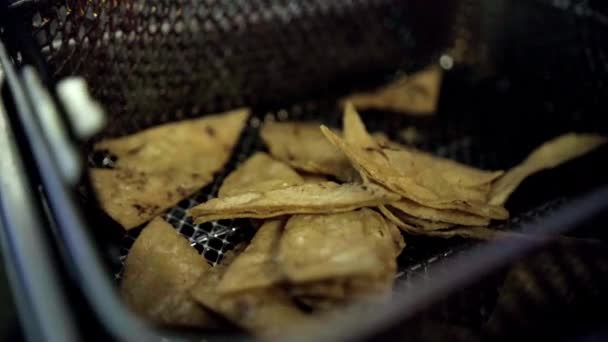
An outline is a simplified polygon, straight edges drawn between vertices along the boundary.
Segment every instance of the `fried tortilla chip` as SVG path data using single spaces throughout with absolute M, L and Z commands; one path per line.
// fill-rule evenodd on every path
M 283 229 L 285 224 L 285 220 L 272 220 L 264 223 L 258 230 L 251 242 L 246 248 L 228 267 L 217 289 L 220 294 L 225 294 L 239 292 L 247 290 L 267 288 L 278 284 L 283 280 L 283 276 L 279 270 L 275 259 Z
M 401 253 L 406 245 L 406 243 L 403 237 L 403 236 L 397 226 L 389 220 L 385 220 L 385 221 L 388 226 L 389 233 L 390 233 L 394 243 L 395 251 L 395 258 L 397 258 Z
M 191 177 L 184 175 L 163 174 L 151 175 L 147 173 L 134 171 L 127 169 L 95 169 L 90 172 L 92 185 L 96 192 L 98 200 L 105 211 L 125 228 L 130 229 L 134 228 L 153 217 L 157 216 L 165 210 L 197 190 L 202 183 L 193 184 L 191 179 L 181 179 Z M 209 182 L 205 177 L 205 182 Z
M 303 178 L 290 167 L 282 162 L 275 160 L 265 153 L 259 152 L 253 155 L 233 172 L 227 176 L 219 190 L 219 197 L 227 197 L 249 192 L 262 192 L 299 185 L 304 183 Z
M 540 171 L 553 168 L 571 160 L 581 156 L 606 143 L 608 138 L 593 134 L 580 134 L 570 133 L 555 138 L 545 143 L 536 149 L 529 155 L 525 161 L 510 170 L 494 183 L 490 196 L 489 203 L 495 205 L 503 205 L 524 179 Z
M 356 175 L 348 160 L 344 155 L 325 139 L 319 128 L 320 123 L 285 123 L 269 122 L 264 124 L 261 130 L 261 136 L 264 142 L 268 147 L 272 156 L 288 164 L 298 170 L 316 174 L 320 174 L 333 176 L 342 181 L 353 181 Z
M 229 264 L 222 264 L 213 268 L 206 274 L 200 278 L 190 292 L 193 299 L 208 309 L 222 316 L 237 325 L 257 335 L 267 337 L 274 337 L 288 332 L 295 328 L 313 324 L 314 319 L 297 308 L 284 290 L 276 287 L 228 294 L 220 294 L 217 287 L 223 277 L 224 273 L 230 266 Z
M 392 286 L 396 268 L 395 260 L 405 245 L 402 235 L 392 223 L 385 221 L 381 215 L 370 209 L 362 209 L 354 212 L 328 215 L 302 215 L 294 216 L 288 221 L 285 234 L 280 244 L 278 260 L 282 270 L 290 281 L 290 293 L 315 310 L 323 311 L 331 308 L 335 308 L 369 296 L 375 296 L 386 293 Z
M 429 231 L 442 230 L 447 229 L 454 226 L 454 224 L 442 222 L 435 221 L 431 221 L 410 216 L 402 213 L 403 214 L 397 215 L 397 216 L 406 223 L 418 228 L 422 229 L 425 231 Z
M 194 248 L 167 223 L 160 218 L 156 218 L 144 229 L 133 245 L 126 260 L 125 269 L 121 285 L 121 294 L 128 306 L 136 313 L 159 325 L 172 325 L 194 327 L 212 327 L 217 326 L 217 320 L 209 315 L 203 308 L 190 299 L 187 291 L 196 283 L 198 279 L 209 271 L 210 267 Z
M 344 213 L 325 215 L 296 215 L 290 218 L 286 225 L 284 235 L 281 240 L 277 259 L 282 270 L 291 283 L 306 283 L 336 278 L 360 276 L 373 277 L 396 273 L 395 257 L 399 254 L 394 240 L 395 236 L 390 226 L 381 215 L 370 209 L 364 209 Z
M 304 183 L 324 183 L 328 181 L 329 181 L 327 177 L 322 175 L 307 173 L 303 172 L 299 172 L 299 175 L 304 179 Z
M 264 192 L 252 192 L 230 197 L 213 199 L 190 210 L 190 214 L 194 217 L 197 223 L 230 218 L 269 218 L 289 214 L 313 214 L 336 213 L 349 211 L 364 207 L 372 207 L 396 201 L 400 197 L 372 184 L 364 185 L 351 183 L 339 185 L 330 181 L 324 183 L 308 184 Z
M 442 75 L 441 69 L 437 66 L 431 66 L 426 69 L 413 74 L 398 78 L 392 82 L 384 86 L 373 91 L 353 94 L 342 100 L 342 104 L 350 102 L 357 108 L 361 110 L 371 109 L 386 110 L 401 112 L 405 112 L 419 115 L 432 113 L 436 111 L 440 90 Z
M 464 187 L 479 188 L 490 184 L 504 174 L 503 170 L 493 171 L 482 170 L 463 164 L 459 163 L 453 160 L 433 155 L 392 141 L 384 134 L 378 133 L 373 134 L 374 139 L 383 149 L 397 151 L 406 151 L 411 157 L 406 159 L 406 168 L 413 158 L 418 163 L 423 165 L 422 168 L 432 168 L 438 170 L 446 180 L 452 184 Z M 489 191 L 489 186 L 485 191 Z M 399 158 L 394 161 L 398 162 Z
M 398 157 L 389 150 L 360 148 L 349 144 L 323 125 L 322 131 L 330 141 L 347 155 L 356 169 L 361 173 L 363 178 L 367 178 L 382 185 L 398 194 L 419 204 L 438 209 L 454 209 L 489 218 L 498 219 L 508 219 L 508 212 L 503 207 L 489 205 L 480 200 L 473 200 L 466 197 L 468 193 L 464 187 L 458 187 L 453 185 L 433 169 L 422 168 L 413 163 L 408 166 L 404 160 L 395 161 Z M 401 166 L 396 168 L 393 163 Z
M 423 235 L 428 232 L 433 230 L 449 228 L 452 224 L 438 222 L 434 222 L 417 219 L 395 209 L 387 206 L 380 206 L 379 209 L 385 218 L 405 232 L 414 235 Z
M 348 143 L 359 148 L 366 149 L 379 149 L 379 145 L 376 140 L 367 131 L 364 124 L 352 103 L 346 103 L 344 111 L 343 122 L 344 136 L 344 140 Z
M 348 277 L 332 279 L 307 283 L 295 284 L 290 287 L 290 294 L 299 301 L 313 309 L 315 312 L 328 311 L 344 307 L 362 299 L 388 294 L 387 289 L 391 288 L 394 281 L 394 275 L 388 273 L 380 277 L 376 278 L 368 277 Z
M 289 294 L 294 297 L 309 298 L 324 298 L 337 299 L 341 300 L 346 298 L 346 290 L 344 284 L 344 278 L 337 278 L 335 279 L 329 279 L 325 281 L 318 281 L 310 283 L 304 283 L 299 286 L 297 284 L 289 287 Z
M 95 150 L 106 150 L 118 158 L 114 169 L 91 169 L 90 176 L 92 185 L 99 198 L 102 208 L 115 220 L 127 229 L 134 228 L 156 216 L 212 181 L 214 173 L 221 169 L 229 157 L 248 116 L 248 110 L 241 110 L 154 127 L 126 137 L 102 141 L 95 145 Z
M 427 207 L 420 205 L 415 202 L 405 199 L 390 204 L 391 207 L 395 208 L 412 217 L 434 222 L 441 222 L 451 224 L 478 226 L 487 226 L 490 221 L 486 218 L 474 215 L 464 212 L 450 209 L 442 210 Z

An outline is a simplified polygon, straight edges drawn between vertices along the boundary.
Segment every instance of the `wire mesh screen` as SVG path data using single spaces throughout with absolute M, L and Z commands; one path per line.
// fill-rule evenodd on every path
M 412 118 L 400 114 L 369 111 L 362 116 L 371 131 L 384 131 L 395 140 L 404 142 L 404 130 L 416 129 L 415 147 L 485 169 L 506 169 L 520 162 L 530 150 L 552 136 L 571 131 L 608 132 L 606 115 L 608 52 L 604 42 L 608 31 L 601 4 L 593 2 L 525 1 L 445 1 L 439 6 L 429 6 L 426 1 L 356 0 L 316 1 L 263 0 L 241 1 L 215 0 L 195 1 L 57 1 L 32 15 L 33 36 L 54 77 L 76 74 L 86 77 L 94 94 L 106 107 L 110 122 L 103 137 L 128 134 L 150 126 L 246 105 L 254 110 L 229 163 L 206 188 L 168 211 L 164 217 L 212 263 L 218 262 L 225 252 L 252 235 L 248 220 L 231 220 L 195 225 L 185 210 L 214 196 L 226 175 L 256 150 L 264 149 L 257 133 L 265 120 L 315 120 L 337 127 L 341 117 L 335 99 L 351 91 L 375 85 L 394 76 L 396 72 L 435 62 L 439 53 L 448 49 L 457 61 L 470 62 L 445 74 L 438 111 L 432 118 Z M 495 229 L 517 230 L 526 224 L 537 222 L 567 206 L 570 199 L 604 183 L 608 168 L 601 162 L 608 154 L 604 148 L 570 165 L 530 178 L 507 204 L 512 219 L 502 225 L 492 224 Z M 465 292 L 439 317 L 468 329 L 443 330 L 460 332 L 444 336 L 484 337 L 468 330 L 471 326 L 478 328 L 500 319 L 493 315 L 505 274 L 500 274 Z M 423 273 L 432 278 L 432 265 L 470 249 L 477 243 L 461 239 L 441 240 L 408 236 L 408 245 L 399 259 L 401 282 Z M 123 259 L 140 230 L 136 229 L 113 244 Z M 111 168 L 113 156 L 90 154 L 90 166 Z M 557 275 L 534 271 L 532 277 L 558 279 Z M 480 63 L 490 67 L 482 76 L 474 66 Z M 119 259 L 114 270 L 119 279 L 122 264 Z M 578 266 L 567 264 L 564 268 L 577 271 Z
M 438 47 L 446 47 L 451 39 L 450 34 L 457 1 L 444 1 L 440 8 L 422 11 L 424 1 L 363 0 L 307 1 L 267 0 L 245 1 L 163 1 L 129 0 L 125 1 L 58 1 L 33 16 L 34 36 L 56 77 L 74 74 L 85 75 L 92 87 L 93 95 L 102 100 L 111 116 L 110 125 L 105 133 L 113 135 L 136 131 L 150 125 L 246 105 L 255 106 L 280 102 L 287 103 L 321 94 L 338 93 L 358 85 L 353 80 L 358 78 L 381 79 L 383 73 L 411 67 L 418 61 L 438 53 Z M 436 18 L 433 26 L 419 27 L 431 15 Z

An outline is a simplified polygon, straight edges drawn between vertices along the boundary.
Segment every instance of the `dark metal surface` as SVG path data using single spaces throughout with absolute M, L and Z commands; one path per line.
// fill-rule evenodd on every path
M 54 258 L 53 249 L 48 246 L 48 234 L 42 212 L 42 208 L 36 199 L 36 190 L 26 170 L 26 165 L 19 151 L 13 131 L 14 124 L 7 114 L 5 104 L 27 110 L 27 100 L 19 82 L 18 77 L 9 60 L 3 44 L 0 43 L 0 84 L 7 95 L 0 100 L 0 176 L 0 245 L 7 271 L 22 324 L 25 330 L 24 335 L 31 340 L 66 341 L 76 341 L 78 335 L 74 325 L 73 316 L 67 305 L 66 294 L 57 273 L 58 266 Z
M 281 103 L 292 103 L 298 99 L 343 92 L 361 85 L 361 79 L 371 82 L 382 80 L 383 74 L 401 68 L 411 68 L 436 56 L 450 44 L 454 16 L 461 1 L 453 0 L 435 1 L 439 6 L 430 8 L 426 1 L 365 0 L 303 1 L 269 0 L 243 1 L 155 1 L 137 0 L 115 1 L 73 1 L 56 1 L 32 17 L 33 34 L 55 77 L 77 74 L 85 76 L 92 86 L 92 93 L 104 103 L 111 117 L 107 133 L 114 135 L 135 131 L 150 125 L 240 106 L 259 106 Z

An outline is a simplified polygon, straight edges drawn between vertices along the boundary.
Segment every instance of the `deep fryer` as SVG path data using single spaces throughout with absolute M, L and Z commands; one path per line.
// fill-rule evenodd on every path
M 112 156 L 90 150 L 93 140 L 127 134 L 157 124 L 248 105 L 254 112 L 227 167 L 204 190 L 167 212 L 166 219 L 191 241 L 209 262 L 215 263 L 237 242 L 249 238 L 244 221 L 225 221 L 195 226 L 184 210 L 214 195 L 224 176 L 252 152 L 263 148 L 257 133 L 264 120 L 319 120 L 336 127 L 341 117 L 335 100 L 349 92 L 368 88 L 449 57 L 455 66 L 446 70 L 439 107 L 435 116 L 423 118 L 369 110 L 362 117 L 371 130 L 382 130 L 399 141 L 402 128 L 415 127 L 421 136 L 415 146 L 475 166 L 492 169 L 507 168 L 522 160 L 533 147 L 555 135 L 570 131 L 606 132 L 606 77 L 608 65 L 605 42 L 608 12 L 600 1 L 437 1 L 435 7 L 424 1 L 361 0 L 357 1 L 86 1 L 42 2 L 5 9 L 3 39 L 17 71 L 30 64 L 51 93 L 68 128 L 69 140 L 77 144 L 88 167 L 112 167 Z M 505 338 L 513 336 L 569 336 L 601 319 L 566 313 L 585 312 L 605 299 L 600 290 L 607 279 L 601 219 L 595 216 L 606 208 L 604 148 L 582 159 L 526 181 L 507 206 L 513 217 L 505 224 L 494 224 L 497 229 L 567 232 L 573 236 L 566 241 L 536 240 L 489 244 L 456 239 L 445 240 L 411 237 L 400 259 L 397 299 L 374 317 L 367 308 L 355 308 L 350 316 L 332 326 L 318 338 L 371 338 L 384 329 L 385 336 L 408 336 L 422 340 L 446 338 Z M 31 162 L 54 224 L 50 236 L 65 261 L 62 276 L 71 280 L 99 324 L 108 334 L 125 340 L 150 331 L 144 326 L 124 324 L 131 318 L 115 297 L 112 285 L 119 282 L 122 261 L 139 230 L 125 234 L 98 209 L 85 177 L 76 184 L 60 184 L 61 176 L 51 160 L 44 164 L 44 146 L 38 146 L 45 127 L 36 125 L 36 108 L 28 110 L 10 105 L 23 146 L 34 155 Z M 55 89 L 56 82 L 71 74 L 85 77 L 93 97 L 103 104 L 109 123 L 98 136 L 80 141 Z M 539 285 L 541 296 L 517 282 L 522 267 Z M 545 308 L 563 309 L 564 314 L 548 318 L 528 308 L 527 302 Z M 533 255 L 521 266 L 509 268 L 511 262 L 542 246 L 544 251 Z M 22 86 L 27 94 L 30 84 L 24 79 Z M 559 302 L 564 293 L 573 299 Z

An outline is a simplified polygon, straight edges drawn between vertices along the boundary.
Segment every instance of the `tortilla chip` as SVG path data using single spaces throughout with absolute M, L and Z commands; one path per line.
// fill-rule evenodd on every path
M 403 237 L 403 236 L 397 226 L 389 220 L 385 220 L 386 224 L 388 225 L 388 229 L 394 243 L 395 257 L 395 258 L 399 256 L 405 247 L 406 243 Z
M 394 237 L 390 227 L 381 215 L 370 209 L 363 209 L 345 213 L 325 215 L 296 215 L 290 218 L 286 225 L 284 235 L 280 243 L 277 260 L 283 272 L 291 283 L 303 283 L 345 277 L 362 276 L 375 277 L 387 274 L 394 274 L 396 270 L 396 264 L 395 259 L 398 253 L 395 246 Z
M 269 149 L 272 156 L 288 164 L 298 170 L 316 174 L 320 174 L 333 176 L 342 181 L 352 181 L 356 175 L 348 160 L 344 155 L 325 139 L 319 128 L 320 123 L 285 123 L 269 122 L 264 124 L 261 130 L 261 137 Z
M 91 169 L 90 176 L 92 185 L 99 198 L 102 208 L 115 220 L 127 229 L 136 227 L 156 216 L 212 181 L 214 173 L 220 170 L 228 159 L 244 126 L 249 110 L 242 109 L 236 111 L 154 127 L 126 137 L 102 141 L 95 145 L 95 150 L 107 150 L 118 158 L 114 169 Z
M 432 221 L 421 219 L 404 214 L 401 213 L 398 217 L 408 224 L 426 231 L 444 230 L 454 226 L 454 224 L 442 222 Z
M 398 227 L 398 228 L 407 233 L 414 234 L 414 235 L 419 234 L 423 232 L 421 229 L 403 221 L 403 220 L 396 215 L 384 205 L 378 207 L 379 210 L 385 218 Z
M 228 267 L 223 277 L 218 286 L 217 291 L 221 294 L 226 294 L 255 289 L 268 288 L 281 282 L 283 277 L 279 270 L 275 259 L 275 255 L 278 249 L 280 239 L 282 235 L 285 222 L 284 220 L 275 220 L 265 222 L 258 230 L 251 242 L 246 248 Z
M 446 210 L 440 210 L 423 206 L 406 199 L 401 200 L 390 204 L 391 207 L 395 208 L 412 217 L 434 222 L 441 222 L 451 224 L 478 226 L 487 226 L 490 221 L 486 218 L 474 215 L 461 211 L 448 209 Z
M 415 159 L 417 163 L 423 164 L 426 167 L 442 171 L 442 176 L 448 180 L 452 184 L 467 187 L 478 187 L 492 183 L 494 181 L 504 174 L 503 170 L 493 171 L 481 170 L 455 161 L 450 159 L 441 157 L 406 146 L 392 141 L 384 134 L 375 133 L 372 135 L 379 146 L 387 150 L 400 151 L 405 151 L 412 155 L 411 159 Z
M 96 192 L 99 201 L 103 209 L 115 220 L 128 230 L 136 227 L 153 217 L 159 215 L 166 209 L 197 190 L 199 185 L 210 180 L 205 178 L 200 179 L 202 183 L 192 184 L 191 179 L 183 179 L 182 175 L 159 174 L 151 175 L 147 173 L 134 171 L 127 169 L 92 169 L 90 173 L 92 185 Z
M 210 327 L 217 326 L 217 320 L 212 317 L 201 307 L 190 299 L 187 291 L 196 283 L 198 279 L 209 271 L 210 267 L 194 248 L 189 245 L 188 241 L 167 223 L 160 218 L 156 218 L 144 229 L 133 245 L 126 260 L 125 269 L 121 285 L 121 294 L 128 306 L 136 313 L 159 325 L 173 325 L 193 327 Z
M 348 143 L 363 149 L 378 149 L 379 145 L 373 137 L 369 135 L 360 117 L 352 103 L 346 103 L 344 111 L 343 122 L 344 136 L 344 140 Z
M 410 75 L 400 77 L 388 84 L 376 90 L 368 92 L 357 93 L 349 96 L 341 101 L 343 104 L 350 102 L 357 108 L 361 110 L 371 109 L 386 110 L 416 114 L 427 114 L 434 113 L 437 107 L 440 91 L 442 72 L 438 66 L 431 66 L 426 69 Z
M 329 279 L 325 281 L 318 281 L 310 283 L 304 283 L 299 286 L 297 284 L 289 287 L 289 294 L 294 297 L 311 298 L 319 298 L 342 299 L 346 298 L 346 290 L 344 284 L 344 278 L 338 278 L 334 279 Z
M 304 183 L 324 183 L 328 181 L 329 181 L 327 177 L 322 175 L 307 173 L 303 172 L 299 172 L 299 175 L 304 179 Z
M 581 134 L 569 133 L 553 139 L 543 144 L 532 152 L 522 163 L 510 170 L 494 184 L 489 198 L 489 203 L 495 205 L 503 205 L 524 179 L 540 171 L 553 168 L 571 160 L 581 156 L 606 143 L 608 138 L 593 134 Z
M 503 207 L 487 205 L 484 201 L 467 198 L 467 194 L 475 192 L 461 187 L 454 186 L 433 168 L 429 169 L 415 163 L 406 164 L 405 158 L 409 158 L 404 154 L 397 155 L 393 150 L 360 148 L 349 144 L 323 125 L 321 130 L 331 142 L 345 153 L 351 161 L 353 165 L 364 177 L 380 184 L 400 195 L 422 205 L 438 209 L 454 209 L 489 218 L 500 219 L 508 219 L 508 212 Z
M 265 153 L 259 151 L 248 159 L 233 172 L 227 176 L 219 190 L 219 197 L 227 197 L 249 192 L 263 192 L 271 190 L 285 188 L 305 183 L 302 177 L 289 166 L 279 161 L 275 160 Z
M 190 210 L 190 214 L 194 217 L 197 223 L 205 222 L 222 219 L 237 218 L 269 218 L 289 214 L 315 214 L 336 213 L 349 211 L 364 207 L 371 207 L 396 201 L 400 197 L 372 184 L 364 185 L 351 183 L 339 185 L 331 182 L 308 184 L 264 192 L 253 192 L 230 197 L 213 199 Z
M 376 278 L 366 277 L 350 277 L 331 279 L 309 283 L 295 284 L 290 287 L 290 294 L 299 301 L 313 309 L 316 312 L 333 310 L 344 307 L 356 301 L 388 294 L 394 282 L 394 274 L 387 274 Z
M 235 324 L 257 335 L 266 336 L 276 336 L 284 333 L 296 327 L 301 327 L 313 323 L 313 319 L 298 309 L 283 289 L 276 287 L 223 295 L 219 293 L 217 287 L 230 264 L 221 264 L 211 269 L 207 274 L 200 278 L 190 292 L 193 299 L 208 309 L 224 317 Z

